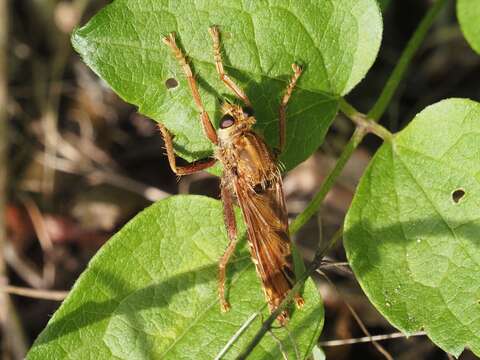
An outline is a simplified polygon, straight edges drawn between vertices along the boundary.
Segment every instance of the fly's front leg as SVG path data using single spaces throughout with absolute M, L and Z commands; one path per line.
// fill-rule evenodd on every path
M 229 240 L 228 246 L 220 260 L 219 265 L 219 282 L 218 287 L 221 310 L 226 313 L 231 307 L 225 297 L 225 290 L 226 268 L 229 259 L 233 253 L 238 242 L 235 216 L 231 192 L 226 186 L 222 178 L 221 189 L 221 196 L 223 204 L 224 220 Z
M 161 133 L 164 140 L 165 146 L 167 153 L 169 164 L 173 172 L 178 175 L 186 175 L 194 173 L 208 168 L 212 166 L 216 163 L 217 159 L 209 159 L 201 160 L 197 162 L 183 166 L 177 166 L 173 146 L 173 144 L 170 132 L 166 129 L 164 125 L 158 124 Z
M 197 107 L 201 113 L 201 120 L 203 129 L 205 134 L 208 138 L 213 144 L 218 144 L 218 138 L 215 129 L 212 124 L 210 120 L 209 116 L 205 109 L 201 100 L 197 85 L 190 66 L 187 61 L 185 56 L 182 51 L 178 47 L 175 40 L 175 35 L 176 34 L 172 33 L 162 39 L 164 43 L 169 46 L 173 54 L 181 66 L 187 78 L 189 86 L 191 90 L 193 98 Z
M 218 28 L 215 26 L 209 28 L 209 32 L 212 38 L 213 42 L 214 59 L 215 61 L 216 69 L 221 79 L 224 83 L 237 97 L 243 101 L 246 105 L 251 107 L 251 103 L 250 101 L 244 92 L 225 72 L 222 59 L 220 46 L 220 37 Z
M 292 64 L 292 68 L 294 73 L 286 89 L 280 105 L 279 112 L 279 153 L 282 153 L 284 149 L 286 136 L 286 107 L 298 80 L 303 70 L 296 64 Z

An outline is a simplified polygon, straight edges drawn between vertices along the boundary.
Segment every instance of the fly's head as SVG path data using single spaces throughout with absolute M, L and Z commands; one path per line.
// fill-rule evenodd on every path
M 242 132 L 250 130 L 256 121 L 254 115 L 253 109 L 251 107 L 247 106 L 242 107 L 236 104 L 224 103 L 222 107 L 222 111 L 223 115 L 220 121 L 218 132 L 218 135 L 221 142 L 226 143 L 233 140 L 234 136 L 242 133 Z

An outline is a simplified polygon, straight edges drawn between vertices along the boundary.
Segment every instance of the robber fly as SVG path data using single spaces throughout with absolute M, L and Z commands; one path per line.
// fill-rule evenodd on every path
M 223 174 L 221 180 L 221 195 L 224 212 L 224 219 L 229 239 L 229 244 L 219 263 L 219 293 L 221 309 L 226 312 L 230 307 L 225 297 L 225 285 L 226 265 L 237 244 L 237 230 L 233 205 L 234 198 L 236 198 L 247 226 L 248 240 L 251 256 L 262 282 L 264 293 L 271 311 L 276 309 L 292 287 L 295 280 L 287 214 L 280 171 L 274 153 L 270 151 L 263 139 L 251 129 L 256 122 L 250 101 L 242 89 L 225 73 L 220 48 L 220 35 L 217 27 L 210 27 L 209 32 L 213 41 L 213 52 L 216 69 L 222 81 L 245 105 L 244 107 L 226 102 L 222 106 L 223 115 L 220 121 L 219 129 L 215 130 L 203 105 L 194 76 L 184 54 L 176 44 L 174 32 L 170 34 L 162 40 L 170 49 L 185 73 L 194 100 L 199 112 L 204 133 L 215 146 L 215 157 L 180 167 L 176 165 L 171 134 L 163 125 L 159 125 L 164 141 L 170 166 L 177 175 L 187 175 L 212 166 L 219 160 L 223 166 Z M 301 68 L 292 64 L 294 73 L 287 87 L 279 108 L 279 152 L 285 145 L 286 107 L 296 83 L 302 72 Z M 280 314 L 278 319 L 281 324 L 285 324 L 289 314 L 285 311 Z M 303 299 L 297 294 L 294 299 L 298 307 L 303 306 Z

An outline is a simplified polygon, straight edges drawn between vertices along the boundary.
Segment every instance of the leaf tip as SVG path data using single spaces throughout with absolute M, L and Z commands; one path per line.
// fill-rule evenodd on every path
M 82 54 L 82 49 L 84 49 L 86 45 L 86 40 L 81 31 L 82 29 L 83 28 L 75 27 L 72 32 L 71 35 L 70 40 L 73 47 L 78 53 Z

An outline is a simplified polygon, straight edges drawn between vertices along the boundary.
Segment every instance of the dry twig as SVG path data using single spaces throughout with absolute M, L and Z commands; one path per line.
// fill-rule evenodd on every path
M 40 299 L 44 300 L 61 301 L 65 299 L 69 292 L 67 291 L 44 290 L 13 286 L 8 285 L 0 287 L 0 292 L 26 297 Z
M 348 345 L 352 344 L 365 343 L 376 341 L 381 341 L 393 339 L 403 338 L 407 338 L 407 336 L 400 332 L 396 332 L 396 333 L 368 336 L 358 338 L 331 340 L 319 342 L 318 346 L 325 347 L 330 347 Z M 424 336 L 427 334 L 424 332 L 419 332 L 411 335 L 408 337 L 419 336 Z

